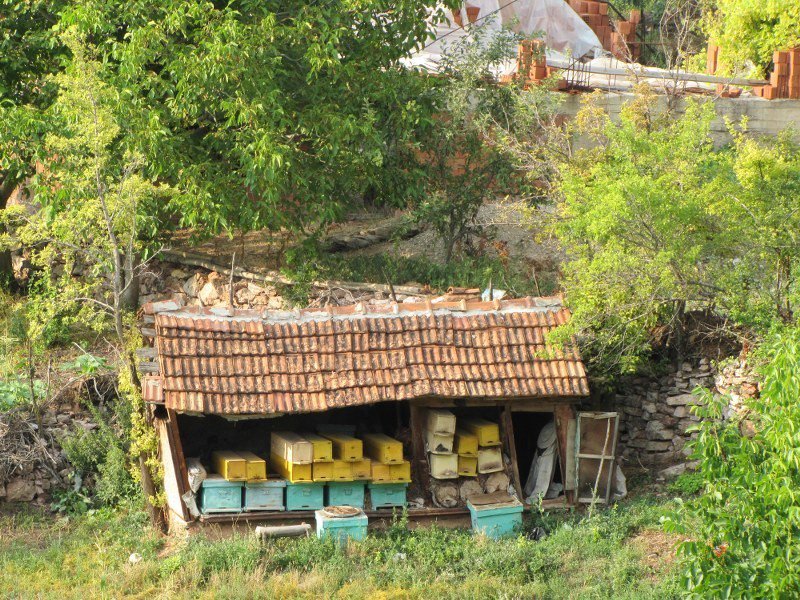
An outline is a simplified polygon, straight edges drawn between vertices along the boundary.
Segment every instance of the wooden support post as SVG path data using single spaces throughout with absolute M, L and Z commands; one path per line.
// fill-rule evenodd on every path
M 173 410 L 167 408 L 167 431 L 171 447 L 173 463 L 176 469 L 176 473 L 178 480 L 178 488 L 182 497 L 189 489 L 188 473 L 178 426 L 177 421 L 177 413 Z M 184 502 L 181 501 L 185 521 L 191 518 Z
M 501 413 L 501 435 L 503 443 L 511 460 L 512 480 L 514 487 L 520 501 L 524 501 L 520 478 L 520 474 L 518 462 L 511 410 L 510 404 L 505 404 Z
M 572 505 L 575 501 L 575 490 L 571 488 L 567 483 L 569 478 L 575 478 L 575 473 L 570 473 L 568 469 L 569 459 L 568 461 L 569 443 L 569 428 L 570 422 L 575 420 L 575 412 L 573 406 L 568 404 L 564 404 L 555 406 L 554 415 L 558 446 L 559 456 L 559 467 L 564 484 L 567 501 Z
M 425 454 L 424 434 L 425 420 L 424 408 L 413 402 L 409 404 L 410 413 L 409 424 L 411 437 L 412 455 L 412 479 L 415 479 L 425 494 L 429 494 L 429 482 L 430 478 L 429 474 L 428 463 Z

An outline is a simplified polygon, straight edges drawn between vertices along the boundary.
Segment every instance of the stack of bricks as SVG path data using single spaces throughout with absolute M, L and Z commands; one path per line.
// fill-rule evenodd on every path
M 789 50 L 773 52 L 773 68 L 769 75 L 769 85 L 753 87 L 753 93 L 757 96 L 770 100 L 775 99 L 800 99 L 800 47 Z M 707 53 L 707 62 L 706 69 L 708 74 L 715 74 L 718 68 L 720 51 L 719 46 L 709 43 Z M 717 88 L 724 88 L 723 96 L 727 95 L 728 86 L 721 85 Z
M 540 40 L 524 40 L 519 44 L 517 63 L 517 70 L 516 77 L 520 78 L 526 87 L 531 83 L 539 83 L 557 74 L 559 70 L 547 66 L 545 50 L 545 44 Z M 566 80 L 560 79 L 555 82 L 556 89 L 567 89 Z
M 612 23 L 608 15 L 609 4 L 605 1 L 589 0 L 568 0 L 569 5 L 574 9 L 596 34 L 604 49 L 611 52 L 620 59 L 638 59 L 640 55 L 640 44 L 636 40 L 636 27 L 641 22 L 641 10 L 632 10 L 628 21 L 622 20 Z

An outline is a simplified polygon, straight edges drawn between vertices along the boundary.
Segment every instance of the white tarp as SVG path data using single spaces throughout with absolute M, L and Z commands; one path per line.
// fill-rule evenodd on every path
M 471 0 L 461 7 L 462 22 L 467 29 L 469 25 L 466 7 L 476 7 L 480 9 L 478 19 L 490 31 L 498 31 L 505 27 L 528 36 L 540 35 L 550 51 L 577 58 L 600 51 L 603 47 L 596 35 L 577 13 L 563 0 Z M 425 48 L 415 53 L 406 60 L 406 64 L 436 71 L 441 57 L 451 45 L 468 35 L 467 30 L 455 23 L 451 10 L 445 10 L 448 20 L 434 27 L 434 41 L 428 42 Z M 498 76 L 514 73 L 517 61 L 510 60 L 494 74 Z

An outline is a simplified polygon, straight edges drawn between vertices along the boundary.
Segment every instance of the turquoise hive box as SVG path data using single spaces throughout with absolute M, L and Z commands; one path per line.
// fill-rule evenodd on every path
M 360 508 L 364 508 L 365 504 L 365 483 L 356 481 L 354 482 L 328 482 L 326 488 L 326 506 L 348 506 Z
M 349 540 L 362 540 L 366 538 L 367 533 L 368 519 L 362 510 L 355 516 L 340 517 L 332 516 L 324 510 L 315 510 L 316 532 L 317 538 L 333 537 L 340 544 L 346 543 Z
M 244 510 L 249 511 L 281 511 L 285 510 L 284 499 L 286 484 L 286 480 L 266 480 L 268 481 L 249 482 L 245 483 L 244 490 Z
M 314 510 L 322 509 L 324 506 L 324 488 L 325 486 L 323 482 L 312 482 L 296 483 L 286 482 L 286 511 Z
M 239 481 L 227 481 L 221 475 L 211 474 L 202 483 L 200 491 L 200 509 L 202 513 L 213 513 L 240 512 L 242 509 L 242 500 L 243 482 Z
M 370 483 L 368 485 L 370 492 L 371 505 L 372 509 L 399 507 L 404 507 L 407 505 L 406 492 L 408 485 L 407 483 Z
M 484 534 L 495 539 L 513 535 L 522 527 L 522 519 L 523 505 L 517 500 L 509 496 L 507 500 L 483 504 L 483 498 L 479 496 L 470 498 L 467 503 L 470 513 L 473 530 Z

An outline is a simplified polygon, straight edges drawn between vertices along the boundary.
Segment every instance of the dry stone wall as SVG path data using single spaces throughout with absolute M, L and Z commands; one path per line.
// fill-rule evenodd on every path
M 697 399 L 692 392 L 698 387 L 706 387 L 715 393 L 729 395 L 731 399 L 728 416 L 738 409 L 746 398 L 755 396 L 758 392 L 758 383 L 744 358 L 729 361 L 719 370 L 707 357 L 693 361 L 671 366 L 661 376 L 636 376 L 627 378 L 620 383 L 613 401 L 614 407 L 620 414 L 619 454 L 623 457 L 623 464 L 629 467 L 642 467 L 667 475 L 679 473 L 685 468 L 689 452 L 686 443 L 694 436 L 686 430 L 700 420 L 690 409 Z

